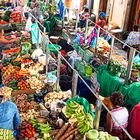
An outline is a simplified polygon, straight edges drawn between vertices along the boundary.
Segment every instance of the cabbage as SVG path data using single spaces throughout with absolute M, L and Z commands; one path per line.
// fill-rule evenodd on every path
M 96 140 L 94 139 L 98 140 L 97 139 L 99 135 L 98 131 L 93 129 L 93 130 L 88 131 L 86 134 L 86 138 L 89 140 Z

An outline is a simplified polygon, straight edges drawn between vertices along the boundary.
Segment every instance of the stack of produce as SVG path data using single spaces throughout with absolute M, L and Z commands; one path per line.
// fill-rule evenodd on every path
M 88 131 L 85 136 L 87 138 L 84 140 L 120 140 L 118 139 L 120 138 L 116 137 L 110 135 L 106 132 L 100 131 L 98 133 L 98 131 L 94 129 L 89 131 Z
M 7 85 L 11 82 L 14 83 L 11 81 L 15 81 L 14 82 L 18 80 L 18 79 L 16 75 L 16 71 L 17 71 L 21 68 L 14 66 L 12 66 L 11 64 L 5 67 L 3 67 L 2 71 L 3 75 L 2 73 L 3 79 L 3 83 L 5 86 L 9 86 Z M 16 86 L 11 87 L 10 85 L 11 89 L 12 88 Z
M 48 103 L 49 103 L 60 100 L 64 100 L 70 98 L 71 98 L 72 94 L 71 91 L 68 91 L 64 92 L 51 92 L 45 95 L 47 96 L 44 97 L 44 101 Z
M 93 120 L 92 116 L 88 113 L 85 113 L 84 111 L 84 107 L 78 103 L 74 101 L 70 101 L 63 109 L 63 111 L 67 118 L 69 118 L 69 122 L 73 123 L 77 122 L 78 130 L 81 134 L 85 134 L 88 131 L 93 127 Z
M 49 133 L 51 130 L 51 128 L 48 123 L 46 124 L 40 123 L 36 120 L 32 119 L 30 119 L 31 124 L 32 124 L 35 129 L 35 130 L 38 134 L 38 138 L 49 138 Z
M 36 91 L 37 93 L 41 91 L 41 89 L 45 86 L 44 81 L 40 81 L 42 80 L 38 78 L 40 77 L 34 76 L 31 77 L 27 80 L 30 85 L 31 89 L 37 90 Z
M 26 94 L 22 94 L 20 95 L 15 96 L 14 95 L 13 100 L 17 106 L 19 110 L 19 112 L 23 112 L 22 113 L 26 112 L 26 113 L 30 110 L 32 109 L 37 110 L 38 110 L 39 106 L 36 102 L 32 101 L 28 101 L 28 98 Z
M 28 66 L 28 69 L 26 68 L 31 74 L 35 71 L 37 73 L 42 70 L 44 69 L 44 67 L 41 63 L 37 62 L 38 63 L 32 63 L 32 64 Z
M 110 74 L 114 76 L 114 75 L 117 76 L 121 77 L 125 77 L 126 73 L 126 69 L 118 62 L 112 60 L 108 65 L 108 69 L 107 69 Z
M 39 115 L 39 112 L 38 112 L 33 109 L 29 110 L 27 111 L 29 112 L 23 113 L 21 111 L 20 115 L 21 119 L 22 122 L 27 121 L 31 118 L 34 118 Z
M 25 122 L 22 122 L 19 128 L 19 133 L 18 138 L 21 139 L 28 139 L 28 140 L 32 138 L 35 138 L 31 140 L 36 140 L 38 138 L 38 134 L 36 133 L 35 129 L 31 123 L 27 121 L 23 121 Z
M 105 53 L 109 52 L 110 48 L 109 50 L 110 46 L 109 43 L 105 40 L 103 38 L 99 38 L 98 40 L 98 44 L 97 45 L 99 48 L 104 50 L 105 52 L 103 53 Z
M 68 123 L 64 124 L 62 128 L 54 131 L 50 132 L 50 134 L 53 139 L 54 140 L 73 140 L 75 136 L 75 135 L 77 132 L 77 130 L 76 125 L 72 125 Z
M 30 86 L 26 81 L 22 80 L 20 81 L 19 81 L 17 85 L 19 90 L 23 90 L 30 89 Z

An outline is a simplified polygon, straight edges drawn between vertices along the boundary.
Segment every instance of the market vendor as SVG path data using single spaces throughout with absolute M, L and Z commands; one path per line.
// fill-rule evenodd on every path
M 3 140 L 12 140 L 14 139 L 13 132 L 18 130 L 18 128 L 20 124 L 20 117 L 19 112 L 16 105 L 13 102 L 9 101 L 9 100 L 11 96 L 12 89 L 7 87 L 3 87 L 1 88 L 0 89 L 0 139 Z
M 122 94 L 118 92 L 115 92 L 111 95 L 110 100 L 113 108 L 111 110 L 111 116 L 108 112 L 107 117 L 107 129 L 110 134 L 114 136 L 117 136 L 121 139 L 119 140 L 124 140 L 126 136 L 125 135 L 123 131 L 120 126 L 120 124 L 123 128 L 127 128 L 128 122 L 128 118 L 129 116 L 128 111 L 125 107 L 121 107 L 123 106 L 123 96 Z
M 13 39 L 9 40 L 5 39 L 4 37 L 4 33 L 0 28 L 0 61 L 2 58 L 2 50 L 5 44 L 9 44 L 14 42 L 18 40 L 18 38 Z
M 106 14 L 104 12 L 100 12 L 99 17 L 99 19 L 97 23 L 96 23 L 98 26 L 96 26 L 97 30 L 98 28 L 99 25 L 102 29 L 104 29 L 107 23 L 106 22 Z M 103 33 L 103 30 L 100 30 L 101 33 Z
M 0 29 L 0 48 L 4 46 L 6 44 L 12 43 L 18 40 L 18 38 L 13 39 L 9 40 L 5 39 L 3 30 Z

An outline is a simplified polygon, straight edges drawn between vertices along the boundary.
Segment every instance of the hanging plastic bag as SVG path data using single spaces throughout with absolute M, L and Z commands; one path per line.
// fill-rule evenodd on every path
M 95 48 L 96 43 L 97 39 L 96 37 L 94 38 L 93 38 L 90 44 L 90 47 Z
M 79 33 L 77 33 L 75 38 L 74 41 L 75 44 L 79 44 L 80 45 L 84 43 L 84 37 Z
M 134 61 L 135 63 L 140 64 L 140 58 L 139 54 L 135 56 Z
M 33 44 L 37 44 L 39 38 L 39 44 L 43 43 L 42 42 L 42 36 L 40 31 L 40 29 L 38 34 L 38 32 L 39 26 L 38 28 L 38 23 L 33 23 L 31 27 L 32 43 Z M 39 36 L 38 37 L 38 35 L 39 35 Z
M 32 22 L 31 19 L 33 18 L 29 17 L 27 20 L 25 28 L 25 30 L 29 32 L 30 31 L 31 31 Z
M 94 28 L 90 35 L 90 37 L 88 39 L 88 45 L 92 47 L 94 47 L 96 43 L 97 36 L 97 32 L 96 28 Z
M 43 53 L 42 49 L 38 48 L 40 49 L 33 50 L 35 51 L 33 52 L 31 57 L 33 58 L 31 59 L 35 59 L 42 55 L 43 55 Z
M 74 40 L 74 43 L 77 44 L 79 43 L 80 38 L 76 33 L 76 36 Z

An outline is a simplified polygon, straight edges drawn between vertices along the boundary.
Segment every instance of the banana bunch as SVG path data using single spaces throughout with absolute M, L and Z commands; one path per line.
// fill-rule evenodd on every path
M 93 120 L 92 116 L 88 113 L 85 113 L 84 111 L 84 107 L 76 102 L 74 101 L 72 101 L 68 103 L 65 108 L 64 114 L 65 114 L 68 119 L 69 117 L 69 122 L 73 123 L 77 122 L 77 126 L 79 131 L 81 134 L 85 134 L 87 132 L 92 128 L 93 124 Z

